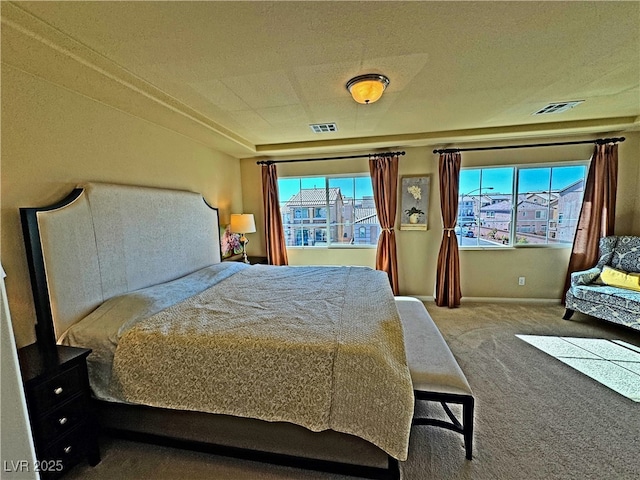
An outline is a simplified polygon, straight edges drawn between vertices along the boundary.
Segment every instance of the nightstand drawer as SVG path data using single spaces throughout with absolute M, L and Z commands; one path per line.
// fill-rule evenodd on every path
M 48 478 L 57 477 L 69 468 L 80 462 L 87 453 L 86 431 L 86 427 L 78 427 L 70 431 L 42 452 L 38 459 L 45 464 L 56 465 L 55 471 L 51 471 L 49 475 L 40 475 L 44 478 Z
M 83 371 L 78 365 L 57 375 L 37 386 L 33 388 L 28 396 L 29 400 L 29 406 L 34 415 L 41 415 L 51 408 L 60 405 L 70 398 L 83 390 Z
M 38 434 L 37 438 L 44 446 L 56 438 L 79 426 L 83 425 L 87 418 L 88 411 L 87 400 L 84 395 L 80 395 L 52 411 L 40 419 L 37 425 Z

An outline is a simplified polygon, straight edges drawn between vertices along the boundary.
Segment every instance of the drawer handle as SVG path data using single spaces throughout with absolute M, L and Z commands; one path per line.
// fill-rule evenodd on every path
M 71 446 L 68 446 L 63 449 L 63 450 L 65 454 L 69 454 L 71 452 L 72 448 Z
M 58 421 L 60 425 L 64 425 L 66 424 L 68 420 L 67 417 L 63 417 L 58 420 Z
M 63 390 L 63 388 L 62 387 L 58 387 L 54 389 L 55 396 L 56 395 L 58 395 L 62 394 Z

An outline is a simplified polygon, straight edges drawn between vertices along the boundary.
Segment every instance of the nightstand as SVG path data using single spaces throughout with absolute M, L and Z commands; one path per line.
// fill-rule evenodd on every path
M 248 260 L 251 265 L 258 264 L 268 264 L 267 257 L 265 256 L 248 256 Z
M 267 257 L 265 256 L 247 256 L 250 265 L 259 264 L 268 264 Z M 223 261 L 228 261 L 243 262 L 243 255 L 235 255 L 230 257 L 223 259 Z
M 92 350 L 58 345 L 50 352 L 43 352 L 36 343 L 18 350 L 18 354 L 38 463 L 41 479 L 54 479 L 85 458 L 93 466 L 100 462 L 100 456 L 97 435 L 97 425 L 92 410 L 86 360 Z

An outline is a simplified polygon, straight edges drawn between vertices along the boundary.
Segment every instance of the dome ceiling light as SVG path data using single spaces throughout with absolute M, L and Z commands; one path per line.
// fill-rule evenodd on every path
M 390 82 L 386 76 L 379 74 L 365 74 L 353 78 L 347 82 L 346 87 L 355 101 L 361 104 L 370 104 L 375 102 L 380 99 L 384 91 Z

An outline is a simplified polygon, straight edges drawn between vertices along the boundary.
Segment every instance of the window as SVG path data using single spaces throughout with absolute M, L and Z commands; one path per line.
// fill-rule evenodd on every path
M 299 246 L 310 245 L 309 240 L 309 229 L 303 228 L 301 229 L 296 229 L 295 231 L 296 237 L 295 241 L 295 245 Z
M 375 247 L 381 230 L 376 212 L 370 176 L 366 175 L 356 176 L 306 177 L 283 177 L 278 179 L 280 206 L 286 245 L 290 247 L 297 246 L 313 246 L 318 247 L 341 246 L 349 247 L 355 245 Z
M 474 169 L 463 169 L 460 174 L 460 192 L 457 225 L 468 229 L 457 229 L 458 243 L 461 247 L 494 247 L 536 245 L 572 245 L 581 207 L 588 162 L 571 163 L 537 166 L 517 166 Z
M 294 218 L 297 219 L 303 219 L 308 218 L 308 209 L 304 208 L 296 208 L 294 211 Z

